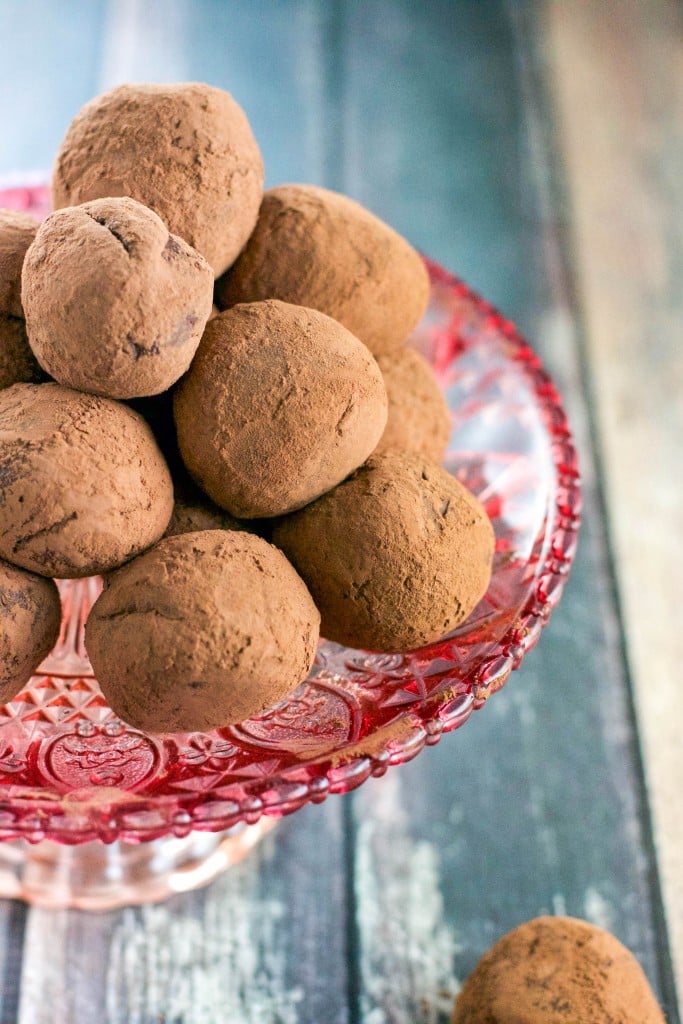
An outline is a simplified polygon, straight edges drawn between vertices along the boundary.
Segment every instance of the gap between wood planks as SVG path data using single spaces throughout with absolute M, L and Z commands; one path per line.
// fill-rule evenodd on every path
M 671 0 L 651 0 L 647 5 L 620 0 L 607 4 L 582 4 L 548 0 L 542 11 L 559 131 L 558 143 L 564 163 L 571 210 L 577 288 L 586 328 L 586 348 L 604 476 L 610 533 L 615 559 L 665 907 L 679 992 L 683 987 L 683 694 L 678 678 L 683 657 L 683 631 L 677 621 L 683 602 L 683 508 L 680 479 L 683 426 L 683 357 L 680 342 L 683 307 L 683 196 L 680 185 L 683 162 L 683 10 Z

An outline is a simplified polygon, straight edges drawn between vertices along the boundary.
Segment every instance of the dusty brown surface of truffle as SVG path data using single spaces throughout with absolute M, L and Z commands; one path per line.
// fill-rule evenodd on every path
M 166 538 L 151 550 L 113 574 L 92 610 L 86 628 L 86 646 L 103 693 L 117 715 L 135 727 L 154 732 L 205 730 L 234 723 L 261 712 L 286 696 L 307 676 L 313 662 L 319 633 L 319 615 L 303 582 L 281 552 L 260 538 L 241 532 L 207 531 Z
M 369 458 L 366 464 L 341 485 L 306 508 L 278 522 L 273 533 L 273 542 L 282 548 L 305 580 L 322 615 L 321 631 L 327 639 L 355 647 L 386 652 L 418 648 L 441 637 L 467 617 L 484 594 L 490 578 L 494 533 L 483 507 L 454 477 L 415 454 L 389 452 Z
M 24 261 L 22 296 L 29 342 L 41 366 L 63 385 L 112 398 L 128 398 L 158 394 L 171 386 L 189 368 L 212 308 L 213 274 L 205 259 L 181 239 L 171 234 L 157 215 L 133 199 L 103 199 L 56 211 L 41 225 Z
M 53 175 L 53 204 L 55 209 L 109 196 L 130 196 L 154 210 L 172 231 L 204 255 L 218 276 L 235 260 L 255 225 L 263 190 L 263 162 L 244 112 L 227 92 L 201 83 L 122 85 L 89 102 L 74 118 L 60 147 Z
M 359 204 L 342 195 L 309 185 L 287 185 L 274 188 L 264 194 L 256 228 L 232 270 L 217 283 L 216 302 L 223 308 L 239 303 L 275 298 L 323 311 L 343 324 L 376 355 L 398 349 L 424 313 L 429 297 L 429 278 L 421 257 L 402 237 Z
M 31 216 L 10 210 L 0 209 L 0 314 L 20 318 L 24 317 L 21 299 L 21 282 L 22 268 L 27 250 L 34 240 L 39 223 Z
M 565 917 L 541 917 L 523 924 L 500 939 L 481 959 L 456 1000 L 452 1024 L 665 1024 L 665 1020 L 639 964 L 630 952 L 613 936 L 587 922 Z
M 15 383 L 40 381 L 42 373 L 28 343 L 21 300 L 21 275 L 25 254 L 35 236 L 39 224 L 32 217 L 15 211 L 0 209 L 0 390 Z
M 405 348 L 393 353 L 378 357 L 378 364 L 382 373 L 388 397 L 388 416 L 387 425 L 376 449 L 377 453 L 390 449 L 395 449 L 414 452 L 438 464 L 442 462 L 450 435 L 451 422 L 447 404 L 429 363 L 415 349 Z
M 157 541 L 168 525 L 173 503 L 171 476 L 146 422 L 129 408 L 114 401 L 76 392 L 56 384 L 17 384 L 0 393 L 0 557 L 44 576 L 77 577 L 106 573 Z
M 175 416 L 180 450 L 183 460 L 200 487 L 217 503 L 238 518 L 271 517 L 299 508 L 333 487 L 364 461 L 378 442 L 386 422 L 386 395 L 379 368 L 367 349 L 343 327 L 322 313 L 276 301 L 239 305 L 209 322 L 191 369 L 175 392 Z
M 54 582 L 0 561 L 0 704 L 8 703 L 21 690 L 56 643 L 59 634 L 61 621 L 61 605 L 58 591 Z

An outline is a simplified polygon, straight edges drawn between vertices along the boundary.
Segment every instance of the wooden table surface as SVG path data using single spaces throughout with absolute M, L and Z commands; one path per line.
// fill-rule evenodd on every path
M 683 11 L 677 0 L 507 0 L 251 0 L 0 0 L 0 175 L 46 170 L 71 116 L 88 98 L 121 81 L 200 79 L 228 88 L 245 107 L 264 152 L 268 182 L 312 181 L 350 193 L 406 234 L 417 246 L 459 274 L 515 320 L 538 349 L 564 395 L 581 453 L 586 508 L 579 553 L 565 596 L 541 642 L 503 690 L 462 729 L 405 767 L 283 821 L 250 858 L 204 890 L 156 906 L 99 914 L 29 910 L 19 903 L 0 903 L 0 1022 L 143 1024 L 444 1024 L 458 985 L 492 941 L 517 924 L 540 913 L 571 913 L 609 928 L 636 953 L 673 1023 L 678 1022 L 674 980 L 683 989 L 683 693 L 678 679 L 683 656 L 683 523 L 680 482 L 683 423 Z

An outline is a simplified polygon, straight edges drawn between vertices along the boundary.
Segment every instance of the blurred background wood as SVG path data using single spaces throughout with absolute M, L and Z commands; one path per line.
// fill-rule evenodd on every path
M 661 872 L 677 974 L 683 979 L 683 691 L 679 681 L 683 658 L 683 632 L 674 622 L 683 605 L 683 510 L 681 481 L 683 424 L 683 188 L 683 6 L 664 0 L 649 3 L 575 4 L 555 0 L 549 5 L 545 22 L 551 82 L 557 110 L 557 144 L 564 168 L 570 227 L 568 236 L 582 320 L 592 408 L 598 434 L 611 540 L 622 607 Z
M 515 320 L 536 346 L 564 393 L 581 452 L 587 512 L 576 566 L 559 610 L 520 672 L 464 728 L 399 771 L 367 783 L 353 796 L 300 812 L 279 826 L 252 858 L 207 889 L 157 907 L 92 916 L 0 906 L 0 1022 L 239 1022 L 291 1024 L 446 1024 L 457 986 L 491 942 L 512 926 L 542 912 L 583 916 L 613 930 L 638 956 L 674 1024 L 679 1018 L 656 858 L 663 869 L 666 912 L 682 985 L 681 959 L 680 746 L 676 728 L 683 720 L 672 667 L 681 637 L 674 636 L 676 515 L 680 521 L 676 450 L 680 433 L 681 365 L 673 337 L 683 283 L 680 222 L 681 33 L 676 3 L 617 0 L 611 5 L 510 0 L 374 0 L 256 0 L 247 4 L 222 0 L 0 0 L 0 174 L 47 169 L 67 124 L 82 102 L 119 81 L 201 79 L 229 88 L 246 109 L 265 155 L 268 183 L 306 179 L 348 192 L 405 233 L 414 244 L 461 275 Z

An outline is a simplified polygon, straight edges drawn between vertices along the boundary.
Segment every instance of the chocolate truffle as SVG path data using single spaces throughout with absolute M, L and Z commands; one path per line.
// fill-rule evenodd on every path
M 589 923 L 566 917 L 540 917 L 518 927 L 499 940 L 481 959 L 456 999 L 453 1024 L 606 1024 L 665 1024 L 665 1020 L 639 964 L 630 952 L 613 936 Z
M 427 307 L 429 292 L 428 274 L 420 256 L 400 235 L 352 199 L 311 185 L 287 185 L 273 188 L 264 195 L 256 228 L 232 270 L 217 283 L 216 300 L 221 309 L 239 303 L 274 298 L 320 310 L 339 321 L 378 355 L 398 349 L 419 320 Z
M 380 651 L 398 651 L 420 647 L 437 639 L 466 619 L 485 592 L 490 578 L 494 539 L 492 525 L 479 501 L 451 475 L 417 455 L 392 451 L 370 457 L 366 464 L 334 490 L 306 508 L 278 522 L 273 532 L 273 542 L 283 549 L 308 586 L 322 615 L 321 631 L 327 639 L 351 646 Z
M 55 644 L 59 635 L 61 620 L 61 608 L 59 594 L 55 583 L 0 561 L 0 705 L 13 699 L 28 681 Z
M 169 234 L 159 216 L 129 197 L 99 200 L 54 212 L 40 227 L 24 261 L 22 295 L 30 344 L 41 366 L 61 384 L 111 398 L 128 398 L 158 394 L 170 387 L 189 367 L 212 309 L 213 275 L 207 261 L 181 239 Z
M 130 196 L 154 210 L 173 231 L 205 256 L 217 276 L 230 266 L 246 242 L 256 222 L 263 189 L 263 162 L 244 112 L 229 94 L 212 86 L 196 83 L 122 85 L 89 102 L 74 118 L 59 149 L 53 176 L 53 204 L 56 209 L 110 196 Z
M 0 557 L 44 576 L 77 577 L 99 574 L 113 569 L 157 541 L 168 525 L 173 505 L 173 490 L 169 472 L 146 422 L 128 407 L 107 399 L 73 391 L 58 384 L 18 384 L 0 393 Z
M 21 300 L 21 273 L 26 251 L 34 239 L 38 224 L 32 217 L 15 211 L 0 209 L 0 389 L 8 387 L 15 383 L 41 380 L 41 371 L 28 343 Z
M 238 518 L 272 517 L 300 508 L 340 482 L 372 453 L 386 425 L 386 394 L 378 366 L 364 345 L 338 323 L 320 312 L 275 301 L 236 306 L 209 322 L 191 369 L 175 392 L 175 415 L 180 452 L 187 467 L 201 488 L 218 504 Z
M 393 353 L 378 357 L 378 364 L 382 373 L 388 397 L 388 422 L 376 451 L 395 449 L 414 452 L 436 463 L 440 463 L 443 459 L 450 435 L 451 423 L 446 402 L 429 363 L 415 349 L 405 348 Z
M 151 550 L 110 576 L 91 612 L 86 628 L 86 647 L 104 695 L 115 713 L 134 727 L 153 732 L 207 730 L 232 724 L 261 712 L 288 695 L 308 674 L 314 659 L 319 630 L 319 615 L 305 586 L 281 552 L 252 534 L 211 530 L 166 538 Z

